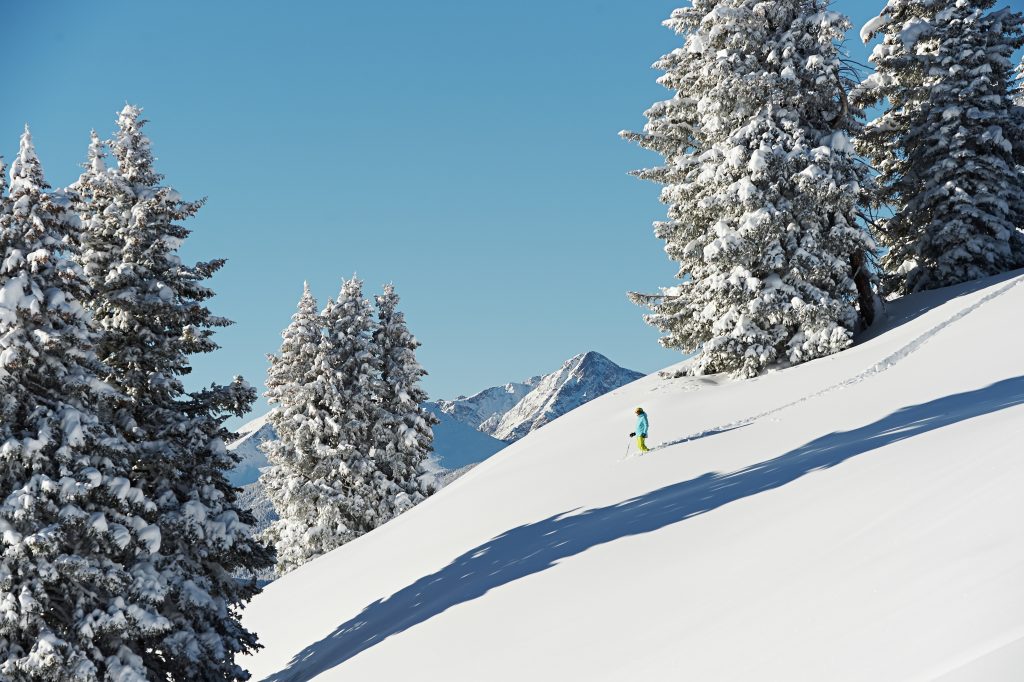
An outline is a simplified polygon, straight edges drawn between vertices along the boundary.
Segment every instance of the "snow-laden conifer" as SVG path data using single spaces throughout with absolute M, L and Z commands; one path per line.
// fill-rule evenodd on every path
M 1013 127 L 1009 137 L 1013 148 L 1014 158 L 1019 173 L 1024 174 L 1024 57 L 1023 55 L 1014 70 L 1014 74 L 1010 83 L 1011 97 L 1014 106 L 1013 111 Z M 1024 216 L 1020 216 L 1017 221 L 1019 230 L 1024 231 Z
M 432 449 L 433 435 L 432 426 L 438 423 L 437 418 L 423 406 L 428 396 L 419 383 L 426 372 L 417 360 L 415 351 L 421 345 L 408 329 L 403 313 L 397 309 L 399 298 L 392 284 L 388 284 L 381 295 L 375 297 L 378 320 L 373 336 L 381 356 L 381 371 L 378 402 L 379 413 L 374 425 L 374 462 L 384 478 L 393 484 L 394 491 L 389 500 L 390 512 L 394 517 L 413 506 L 435 490 L 435 484 L 425 466 Z
M 1023 55 L 1014 70 L 1014 75 L 1012 83 L 1012 96 L 1014 103 L 1018 106 L 1024 106 L 1024 57 Z
M 329 301 L 320 318 L 325 335 L 314 360 L 315 389 L 304 394 L 305 405 L 293 406 L 303 413 L 286 444 L 271 447 L 268 454 L 274 466 L 261 480 L 281 519 L 268 528 L 266 537 L 274 541 L 278 557 L 277 570 L 280 575 L 357 537 L 390 519 L 387 505 L 394 486 L 378 473 L 372 457 L 373 425 L 378 415 L 377 398 L 381 356 L 373 338 L 374 321 L 372 307 L 363 295 L 362 282 L 356 278 L 344 282 L 336 300 Z M 302 301 L 292 324 L 296 333 L 305 323 L 305 307 Z
M 260 477 L 260 482 L 280 517 L 264 532 L 264 537 L 275 546 L 277 555 L 277 574 L 283 575 L 317 554 L 310 551 L 330 543 L 320 540 L 320 534 L 333 535 L 333 530 L 317 521 L 325 498 L 332 500 L 339 495 L 320 486 L 315 473 L 321 463 L 321 455 L 329 453 L 321 444 L 331 421 L 323 409 L 326 378 L 318 375 L 318 359 L 324 351 L 323 322 L 316 303 L 307 283 L 292 320 L 282 333 L 282 344 L 278 355 L 269 356 L 266 397 L 274 408 L 268 417 L 278 438 L 263 444 L 270 466 Z
M 124 227 L 134 198 L 130 187 L 117 174 L 107 167 L 107 145 L 93 130 L 83 173 L 69 189 L 69 193 L 74 202 L 74 208 L 80 218 L 82 246 L 78 257 L 90 288 L 95 291 L 105 290 L 107 277 L 115 277 L 119 257 L 123 249 Z M 106 296 L 98 296 L 93 305 L 106 305 Z
M 828 10 L 827 0 L 695 0 L 690 7 L 675 10 L 665 24 L 686 39 L 684 44 L 654 64 L 665 73 L 658 80 L 675 95 L 649 108 L 644 132 L 622 135 L 664 156 L 664 166 L 635 173 L 664 185 L 660 199 L 669 206 L 667 221 L 656 224 L 655 235 L 664 240 L 667 255 L 678 264 L 681 283 L 654 296 L 632 295 L 633 300 L 651 305 L 648 321 L 666 333 L 662 345 L 700 353 L 691 367 L 697 373 L 726 371 L 751 377 L 776 361 L 802 362 L 848 347 L 858 318 L 856 300 L 863 299 L 861 314 L 869 322 L 871 294 L 865 260 L 874 246 L 857 223 L 857 204 L 869 174 L 857 159 L 850 138 L 857 131 L 856 112 L 847 103 L 837 44 L 848 27 L 847 18 Z M 860 297 L 855 277 L 863 281 Z
M 1024 182 L 1017 166 L 1021 158 L 1018 115 L 1012 102 L 1012 52 L 1023 44 L 1021 15 L 1006 9 L 990 11 L 996 0 L 954 1 L 890 0 L 881 14 L 865 26 L 860 34 L 865 43 L 880 33 L 883 42 L 875 47 L 870 58 L 876 69 L 850 96 L 859 106 L 885 104 L 881 115 L 866 125 L 858 146 L 878 170 L 879 197 L 894 213 L 879 223 L 880 241 L 889 249 L 882 260 L 887 290 L 904 293 L 950 285 L 1024 266 L 1024 241 L 1016 228 L 1024 211 Z
M 172 624 L 158 613 L 159 592 L 151 589 L 157 578 L 153 563 L 163 543 L 153 498 L 138 486 L 127 447 L 116 431 L 97 417 L 97 407 L 108 388 L 99 379 L 106 371 L 94 354 L 95 335 L 81 302 L 87 291 L 80 267 L 71 260 L 77 241 L 77 220 L 65 195 L 49 192 L 27 128 L 11 172 L 10 196 L 0 213 L 0 530 L 3 552 L 0 562 L 0 678 L 8 680 L 84 681 L 115 679 L 127 682 L 147 679 L 140 640 L 155 641 L 170 632 Z
M 191 231 L 179 223 L 196 213 L 202 202 L 185 202 L 156 172 L 140 109 L 129 104 L 118 115 L 118 130 L 110 144 L 118 167 L 108 173 L 98 161 L 98 142 L 94 139 L 87 169 L 75 187 L 87 231 L 81 262 L 88 268 L 94 292 L 89 303 L 102 334 L 98 349 L 121 396 L 110 408 L 132 446 L 141 489 L 157 504 L 156 520 L 163 538 L 150 589 L 160 597 L 159 612 L 171 625 L 166 634 L 143 639 L 143 661 L 152 679 L 244 679 L 247 675 L 235 661 L 237 654 L 256 648 L 256 635 L 241 627 L 239 610 L 258 590 L 254 581 L 238 581 L 231 574 L 237 570 L 257 571 L 271 564 L 271 553 L 252 536 L 253 516 L 237 502 L 237 491 L 226 480 L 225 473 L 236 461 L 224 446 L 230 435 L 222 424 L 228 416 L 246 414 L 256 393 L 238 377 L 231 383 L 187 393 L 180 377 L 191 371 L 189 356 L 214 351 L 213 330 L 231 323 L 211 313 L 204 303 L 214 293 L 202 283 L 223 266 L 223 259 L 186 265 L 177 251 Z
M 317 379 L 315 364 L 323 339 L 321 321 L 316 301 L 306 283 L 296 311 L 289 326 L 282 332 L 282 343 L 279 355 L 268 355 L 270 366 L 266 379 L 267 390 L 265 395 L 270 403 L 281 405 L 270 412 L 269 419 L 281 441 L 283 434 L 290 432 L 290 425 L 296 421 L 301 421 L 302 408 L 315 403 Z

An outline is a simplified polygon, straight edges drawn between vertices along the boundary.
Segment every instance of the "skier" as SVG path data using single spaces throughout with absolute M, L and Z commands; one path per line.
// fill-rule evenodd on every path
M 635 412 L 638 416 L 637 424 L 634 432 L 629 434 L 630 438 L 636 436 L 639 449 L 641 453 L 645 453 L 650 450 L 646 445 L 645 440 L 648 434 L 648 417 L 642 407 L 637 407 Z

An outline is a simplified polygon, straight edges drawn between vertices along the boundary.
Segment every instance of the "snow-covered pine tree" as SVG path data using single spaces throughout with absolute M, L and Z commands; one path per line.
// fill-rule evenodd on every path
M 262 537 L 276 547 L 278 575 L 283 575 L 317 555 L 310 550 L 335 542 L 334 528 L 320 523 L 319 519 L 325 499 L 333 504 L 340 493 L 321 484 L 316 476 L 324 455 L 329 453 L 320 445 L 330 427 L 331 418 L 323 411 L 323 395 L 327 381 L 317 374 L 317 362 L 324 350 L 323 320 L 307 283 L 291 322 L 282 333 L 282 344 L 278 355 L 270 355 L 265 395 L 274 408 L 268 417 L 278 438 L 261 446 L 267 455 L 270 466 L 260 477 L 260 482 L 280 517 L 264 533 Z M 326 542 L 320 539 L 322 533 L 332 537 Z
M 204 304 L 214 293 L 202 283 L 223 266 L 223 259 L 186 266 L 177 251 L 191 231 L 178 223 L 195 214 L 202 202 L 185 202 L 156 172 L 140 109 L 129 104 L 119 113 L 117 133 L 111 144 L 118 168 L 107 174 L 96 162 L 96 141 L 87 170 L 75 187 L 86 223 L 85 249 L 80 260 L 89 268 L 93 294 L 89 304 L 102 334 L 98 350 L 121 397 L 110 408 L 133 448 L 140 488 L 157 503 L 156 520 L 163 538 L 149 589 L 160 598 L 159 612 L 171 625 L 166 633 L 140 640 L 144 665 L 152 679 L 243 680 L 248 675 L 236 662 L 236 655 L 258 647 L 256 635 L 240 626 L 240 609 L 259 590 L 254 581 L 237 581 L 232 574 L 238 569 L 255 572 L 272 564 L 271 551 L 252 536 L 253 516 L 237 502 L 237 490 L 228 483 L 224 473 L 236 463 L 224 445 L 231 435 L 222 424 L 228 416 L 246 414 L 256 394 L 243 380 L 187 393 L 180 377 L 191 371 L 189 356 L 214 351 L 213 330 L 231 323 L 212 314 Z
M 81 302 L 87 291 L 81 270 L 70 258 L 77 244 L 77 220 L 65 195 L 49 192 L 27 128 L 11 171 L 10 195 L 0 213 L 0 500 L 0 529 L 4 551 L 0 560 L 0 678 L 7 680 L 109 680 L 139 681 L 147 679 L 140 640 L 158 640 L 172 625 L 157 612 L 158 597 L 149 588 L 156 577 L 152 564 L 161 544 L 154 501 L 135 485 L 131 453 L 115 429 L 97 417 L 97 407 L 106 388 L 99 378 L 106 373 L 94 354 L 95 335 Z
M 857 112 L 848 105 L 837 44 L 850 24 L 844 16 L 828 10 L 828 0 L 694 0 L 692 6 L 675 10 L 665 25 L 686 38 L 684 46 L 661 58 L 654 66 L 665 72 L 657 81 L 676 94 L 648 109 L 644 133 L 623 132 L 622 136 L 664 156 L 664 166 L 634 173 L 664 185 L 660 200 L 669 205 L 668 220 L 656 224 L 655 235 L 664 240 L 666 253 L 679 264 L 680 284 L 655 295 L 630 294 L 633 301 L 651 306 L 647 321 L 666 333 L 662 346 L 700 352 L 690 367 L 694 373 L 726 372 L 751 377 L 779 360 L 797 363 L 836 352 L 849 346 L 858 315 L 855 303 L 862 298 L 862 317 L 870 323 L 870 291 L 866 261 L 874 249 L 868 234 L 857 225 L 859 196 L 870 181 L 868 170 L 856 157 L 850 138 L 858 129 Z M 859 297 L 856 277 L 865 283 Z
M 386 284 L 382 294 L 375 297 L 378 320 L 373 336 L 381 355 L 381 373 L 378 398 L 379 414 L 374 425 L 374 462 L 384 478 L 394 484 L 395 491 L 388 501 L 391 515 L 396 516 L 411 507 L 436 490 L 436 486 L 425 465 L 432 449 L 433 435 L 432 426 L 440 421 L 424 406 L 428 396 L 418 382 L 427 374 L 417 360 L 415 351 L 421 345 L 408 330 L 403 313 L 398 310 L 399 297 L 392 284 Z
M 1013 148 L 1014 158 L 1019 173 L 1024 174 L 1024 55 L 1015 68 L 1010 84 L 1011 98 L 1014 105 L 1013 112 L 1013 127 L 1009 138 Z M 1024 215 L 1018 217 L 1017 224 L 1019 230 L 1024 231 Z
M 396 492 L 394 484 L 380 473 L 373 458 L 374 442 L 374 425 L 379 416 L 379 397 L 382 393 L 380 384 L 383 354 L 375 339 L 376 323 L 371 305 L 363 293 L 363 282 L 354 276 L 351 280 L 344 281 L 338 296 L 324 311 L 325 331 L 324 353 L 318 359 L 318 373 L 329 378 L 324 396 L 324 407 L 340 427 L 333 445 L 344 455 L 342 487 L 350 492 L 340 510 L 345 525 L 358 536 L 388 521 L 393 516 L 389 501 Z
M 285 573 L 375 528 L 390 518 L 387 502 L 394 486 L 380 476 L 372 460 L 372 427 L 377 415 L 376 395 L 379 391 L 380 352 L 373 341 L 373 312 L 363 293 L 361 281 L 356 278 L 343 282 L 337 301 L 330 301 L 320 317 L 325 333 L 312 367 L 318 385 L 301 396 L 307 404 L 287 406 L 303 415 L 290 430 L 287 442 L 267 452 L 275 466 L 261 480 L 281 519 L 267 529 L 267 537 L 273 540 L 278 553 L 277 574 Z M 296 329 L 304 323 L 303 302 L 292 324 Z
M 1017 166 L 1023 153 L 1013 148 L 1019 141 L 1020 120 L 1012 101 L 1012 52 L 1023 44 L 1022 16 L 1007 9 L 990 11 L 996 0 L 954 1 L 890 0 L 881 14 L 864 26 L 860 36 L 866 43 L 880 33 L 882 40 L 870 57 L 877 70 L 851 93 L 851 100 L 860 107 L 885 103 L 883 113 L 866 125 L 857 147 L 877 168 L 879 198 L 894 214 L 878 224 L 879 239 L 888 250 L 881 262 L 886 291 L 902 293 L 945 286 L 1002 272 L 1024 265 L 1024 240 L 1017 229 L 1024 211 L 1024 180 Z
M 83 166 L 84 170 L 77 181 L 67 189 L 81 223 L 81 248 L 76 257 L 82 268 L 91 291 L 102 292 L 107 289 L 107 277 L 115 276 L 123 246 L 125 228 L 134 198 L 130 187 L 120 176 L 107 168 L 107 144 L 92 130 L 87 158 Z M 92 308 L 108 306 L 110 297 L 101 294 L 87 302 Z M 104 311 L 97 316 L 116 315 L 116 309 Z

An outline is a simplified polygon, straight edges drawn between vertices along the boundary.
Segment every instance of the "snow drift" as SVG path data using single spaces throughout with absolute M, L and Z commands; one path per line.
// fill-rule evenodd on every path
M 257 631 L 267 648 L 242 662 L 260 679 L 627 680 L 663 679 L 734 680 L 1014 680 L 1024 668 L 1024 494 L 1024 355 L 1021 350 L 1024 274 L 1020 273 L 910 297 L 890 305 L 876 329 L 847 352 L 743 382 L 650 375 L 578 408 L 503 450 L 412 511 L 275 582 L 245 611 L 244 624 Z M 637 404 L 650 413 L 653 452 L 642 457 L 624 455 Z

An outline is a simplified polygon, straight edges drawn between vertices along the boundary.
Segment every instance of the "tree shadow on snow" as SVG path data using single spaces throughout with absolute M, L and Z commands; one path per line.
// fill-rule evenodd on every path
M 423 577 L 389 597 L 370 604 L 357 616 L 339 625 L 334 632 L 295 655 L 287 667 L 265 678 L 269 682 L 304 681 L 335 667 L 393 635 L 409 629 L 457 605 L 473 600 L 493 589 L 547 569 L 560 561 L 596 546 L 630 536 L 651 532 L 759 493 L 780 487 L 814 471 L 832 467 L 860 454 L 968 419 L 1024 403 L 1024 376 L 1019 376 L 976 390 L 952 395 L 901 409 L 877 421 L 851 431 L 831 433 L 777 457 L 731 473 L 708 473 L 607 507 L 571 511 L 513 529 L 461 555 L 439 571 Z

